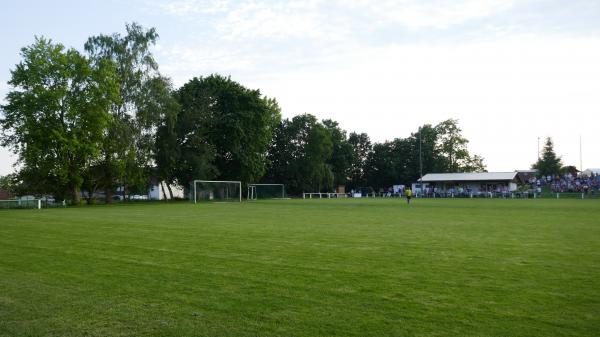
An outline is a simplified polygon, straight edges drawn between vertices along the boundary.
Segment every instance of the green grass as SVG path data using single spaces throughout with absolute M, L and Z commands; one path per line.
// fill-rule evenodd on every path
M 591 200 L 416 200 L 410 209 L 400 200 L 358 200 L 297 200 L 242 203 L 187 204 L 146 204 L 58 209 L 0 211 L 0 336 L 424 336 L 597 336 L 600 332 L 600 201 Z

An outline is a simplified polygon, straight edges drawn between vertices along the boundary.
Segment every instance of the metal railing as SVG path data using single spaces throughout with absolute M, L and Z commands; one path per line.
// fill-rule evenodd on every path
M 347 198 L 349 195 L 346 193 L 339 193 L 319 192 L 314 192 L 312 193 L 303 193 L 303 199 L 312 199 L 313 197 L 321 199 L 324 198 L 329 198 L 327 199 L 336 198 Z

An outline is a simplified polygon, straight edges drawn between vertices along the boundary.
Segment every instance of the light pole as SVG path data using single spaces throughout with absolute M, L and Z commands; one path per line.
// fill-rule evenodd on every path
M 420 192 L 423 192 L 423 180 L 422 182 L 423 174 L 422 155 L 422 127 L 419 127 L 419 153 L 420 173 Z
M 582 159 L 582 139 L 581 134 L 579 138 L 580 142 L 580 145 L 579 143 L 580 147 L 580 174 L 581 176 L 583 172 Z

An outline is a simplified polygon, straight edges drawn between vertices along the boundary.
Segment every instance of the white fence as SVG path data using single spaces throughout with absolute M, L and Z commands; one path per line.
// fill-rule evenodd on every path
M 590 193 L 572 192 L 564 192 L 560 193 L 550 192 L 542 192 L 544 193 L 536 192 L 478 192 L 474 193 L 472 192 L 462 193 L 440 192 L 431 192 L 424 194 L 415 194 L 415 198 L 490 198 L 513 199 L 537 199 L 541 198 L 546 199 L 596 199 L 600 198 L 600 193 L 588 192 Z
M 307 199 L 318 198 L 320 199 L 325 198 L 347 198 L 349 194 L 343 193 L 324 193 L 316 192 L 314 193 L 303 193 L 303 199 Z

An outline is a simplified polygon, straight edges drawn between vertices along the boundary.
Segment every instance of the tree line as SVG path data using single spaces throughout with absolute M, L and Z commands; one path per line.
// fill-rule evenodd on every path
M 0 142 L 17 154 L 17 173 L 4 178 L 18 193 L 49 194 L 78 203 L 83 189 L 91 202 L 94 191 L 105 191 L 106 202 L 111 202 L 114 193 L 145 195 L 151 180 L 165 181 L 170 195 L 172 185 L 188 186 L 193 179 L 216 180 L 240 180 L 246 183 L 270 182 L 286 184 L 289 193 L 332 191 L 336 186 L 385 188 L 394 184 L 415 182 L 422 172 L 485 171 L 482 158 L 469 153 L 457 121 L 450 119 L 435 125 L 424 125 L 407 137 L 381 143 L 372 142 L 367 134 L 346 131 L 334 120 L 319 120 L 313 115 L 305 114 L 283 119 L 277 101 L 221 75 L 195 77 L 179 88 L 173 88 L 171 80 L 160 73 L 151 49 L 158 39 L 157 32 L 134 23 L 126 25 L 126 34 L 97 35 L 88 39 L 82 52 L 42 37 L 20 51 L 22 59 L 11 72 L 10 87 L 0 120 Z

